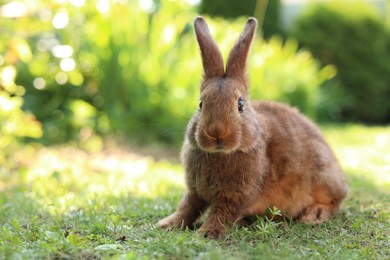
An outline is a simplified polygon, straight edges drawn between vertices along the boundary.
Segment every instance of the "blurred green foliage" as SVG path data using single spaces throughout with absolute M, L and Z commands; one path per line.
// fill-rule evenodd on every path
M 26 14 L 17 18 L 7 17 L 0 18 L 0 54 L 6 66 L 11 66 L 16 72 L 16 82 L 25 88 L 23 110 L 32 112 L 43 125 L 42 142 L 49 143 L 76 140 L 82 143 L 94 139 L 99 146 L 99 135 L 112 134 L 129 137 L 140 143 L 157 141 L 169 143 L 180 143 L 186 123 L 197 108 L 199 82 L 202 74 L 201 62 L 196 41 L 193 35 L 192 22 L 197 15 L 196 7 L 182 1 L 137 1 L 133 0 L 109 1 L 103 0 L 96 2 L 84 1 L 21 1 L 29 8 Z M 300 108 L 304 112 L 315 118 L 320 85 L 336 73 L 331 65 L 321 69 L 318 62 L 306 51 L 299 51 L 295 40 L 288 40 L 284 43 L 278 37 L 272 37 L 267 43 L 257 36 L 252 51 L 250 69 L 253 98 L 267 98 L 285 101 Z M 212 32 L 220 46 L 225 58 L 242 29 L 246 18 L 239 18 L 234 21 L 207 18 Z M 4 58 L 10 55 L 14 57 L 13 63 Z
M 262 27 L 263 35 L 266 39 L 270 38 L 272 35 L 277 34 L 283 34 L 283 31 L 281 27 L 281 22 L 280 18 L 281 14 L 281 0 L 267 0 L 267 5 L 265 11 Z M 258 0 L 258 4 L 259 2 L 261 0 Z
M 199 10 L 201 14 L 206 14 L 212 16 L 219 16 L 227 18 L 234 18 L 242 16 L 253 16 L 256 8 L 257 3 L 265 0 L 247 0 L 245 4 L 241 2 L 237 1 L 225 0 L 202 0 L 200 3 Z
M 336 78 L 327 84 L 324 90 L 322 106 L 328 118 L 343 120 L 357 120 L 370 123 L 390 123 L 390 31 L 386 28 L 384 19 L 379 14 L 370 4 L 358 1 L 354 2 L 352 10 L 350 1 L 331 1 L 324 3 L 314 4 L 308 7 L 306 11 L 295 24 L 292 35 L 296 37 L 302 45 L 306 47 L 325 64 L 334 64 L 337 68 L 338 73 Z
M 252 16 L 256 17 L 259 21 L 260 28 L 259 29 L 264 37 L 267 39 L 276 34 L 281 34 L 282 30 L 280 26 L 280 16 L 281 0 L 246 0 L 245 3 L 239 1 L 231 0 L 202 0 L 199 7 L 199 13 L 213 16 L 217 16 L 227 18 L 236 18 L 242 16 Z
M 321 97 L 320 86 L 329 79 L 333 78 L 336 73 L 335 67 L 331 65 L 321 67 L 320 63 L 312 57 L 310 52 L 303 50 L 299 50 L 298 42 L 291 38 L 284 41 L 280 37 L 274 36 L 267 42 L 259 41 L 255 41 L 252 50 L 252 62 L 250 66 L 251 83 L 252 87 L 251 92 L 253 98 L 258 99 L 278 100 L 299 108 L 305 114 L 316 120 L 318 107 Z
M 0 165 L 4 165 L 8 158 L 11 156 L 14 149 L 18 148 L 18 140 L 21 138 L 38 138 L 42 136 L 41 124 L 37 121 L 33 115 L 22 110 L 23 98 L 22 98 L 25 93 L 25 89 L 21 86 L 15 84 L 16 68 L 10 65 L 1 65 L 0 68 Z M 31 57 L 28 52 L 24 54 L 20 53 L 25 43 L 22 41 L 15 44 L 16 51 L 15 55 L 24 56 L 22 57 L 27 60 Z M 7 61 L 12 58 L 6 55 L 3 61 Z

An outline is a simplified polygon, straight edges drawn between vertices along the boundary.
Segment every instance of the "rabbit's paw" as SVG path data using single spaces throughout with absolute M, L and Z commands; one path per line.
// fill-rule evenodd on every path
M 328 208 L 317 204 L 318 205 L 313 205 L 306 208 L 300 219 L 301 223 L 314 224 L 319 224 L 327 220 L 331 217 L 331 213 Z
M 206 228 L 208 227 L 203 228 L 203 226 L 197 231 L 197 235 L 200 236 L 207 238 L 214 239 L 220 239 L 224 238 L 226 234 L 226 230 L 223 228 L 215 228 L 217 227 L 211 228 Z
M 193 224 L 187 219 L 179 216 L 181 215 L 177 214 L 173 214 L 159 221 L 158 224 L 161 228 L 168 230 L 179 229 L 183 230 L 187 228 L 192 229 L 193 229 Z
M 177 228 L 176 222 L 175 220 L 175 216 L 173 215 L 171 215 L 159 221 L 158 224 L 161 228 L 168 230 L 171 230 L 175 228 L 175 227 Z

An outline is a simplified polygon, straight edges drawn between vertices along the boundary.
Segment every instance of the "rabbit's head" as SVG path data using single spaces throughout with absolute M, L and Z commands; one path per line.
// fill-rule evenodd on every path
M 198 113 L 195 117 L 193 126 L 190 130 L 190 140 L 202 150 L 209 152 L 218 152 L 229 153 L 235 151 L 248 151 L 256 144 L 256 140 L 260 137 L 261 128 L 254 111 L 250 105 L 249 94 L 249 81 L 247 75 L 247 57 L 254 35 L 256 29 L 257 21 L 253 18 L 248 19 L 242 33 L 230 52 L 228 58 L 225 69 L 221 53 L 215 41 L 209 32 L 208 27 L 205 21 L 202 17 L 197 17 L 194 24 L 197 40 L 200 48 L 204 72 L 202 82 L 200 88 L 200 100 Z

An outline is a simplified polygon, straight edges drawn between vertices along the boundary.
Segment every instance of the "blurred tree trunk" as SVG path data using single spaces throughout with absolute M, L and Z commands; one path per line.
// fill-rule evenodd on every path
M 268 0 L 257 0 L 255 9 L 254 16 L 258 21 L 258 28 L 262 29 L 261 30 L 261 33 L 264 34 L 264 30 L 263 25 L 268 3 Z
M 390 0 L 388 0 L 386 4 L 386 16 L 385 18 L 386 26 L 389 30 L 390 28 Z

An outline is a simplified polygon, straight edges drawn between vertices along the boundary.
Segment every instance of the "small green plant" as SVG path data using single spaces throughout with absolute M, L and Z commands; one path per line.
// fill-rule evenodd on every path
M 260 235 L 263 239 L 267 239 L 275 236 L 277 228 L 283 223 L 281 222 L 276 222 L 274 221 L 275 217 L 282 217 L 282 213 L 281 212 L 277 207 L 273 206 L 272 208 L 268 208 L 267 212 L 264 217 L 260 216 L 257 217 L 257 221 L 254 223 L 255 227 L 256 233 Z

